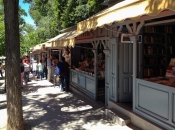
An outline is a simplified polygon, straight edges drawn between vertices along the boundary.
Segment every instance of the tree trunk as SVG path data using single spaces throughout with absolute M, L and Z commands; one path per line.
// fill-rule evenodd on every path
M 20 46 L 19 33 L 19 29 L 18 12 L 19 0 L 3 0 L 4 4 L 5 22 L 5 34 L 6 54 L 6 70 L 7 90 L 7 130 L 23 130 L 23 118 L 22 103 L 22 99 L 20 83 Z

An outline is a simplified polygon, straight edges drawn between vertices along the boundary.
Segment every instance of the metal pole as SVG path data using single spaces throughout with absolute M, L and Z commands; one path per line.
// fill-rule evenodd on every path
M 132 105 L 134 111 L 136 100 L 136 91 L 135 93 L 136 89 L 135 90 L 136 85 L 137 71 L 137 47 L 136 36 L 131 36 L 133 37 L 130 37 L 131 42 L 132 40 L 133 46 L 133 107 Z

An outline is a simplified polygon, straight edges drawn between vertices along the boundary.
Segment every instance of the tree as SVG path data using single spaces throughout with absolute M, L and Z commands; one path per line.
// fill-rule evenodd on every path
M 18 6 L 19 8 L 19 0 L 3 0 L 4 5 L 5 21 L 5 34 L 6 54 L 6 68 L 7 92 L 7 130 L 23 130 L 23 119 L 22 102 L 22 98 L 20 84 L 20 52 L 19 23 Z

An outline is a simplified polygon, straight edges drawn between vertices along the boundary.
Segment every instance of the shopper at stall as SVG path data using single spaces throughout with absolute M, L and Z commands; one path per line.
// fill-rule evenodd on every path
M 51 81 L 51 73 L 52 61 L 51 62 L 52 58 L 51 54 L 49 58 L 48 56 L 47 63 L 47 80 L 50 81 Z
M 64 57 L 61 58 L 64 68 L 64 70 L 62 74 L 64 76 L 65 84 L 65 91 L 68 92 L 69 92 L 69 67 L 70 67 L 68 63 L 66 62 Z
M 36 60 L 35 59 L 32 65 L 32 70 L 33 78 L 35 81 L 38 73 L 38 65 Z
M 22 59 L 20 59 L 20 64 L 21 76 L 21 87 L 23 87 L 23 83 L 24 73 L 24 66 L 22 62 Z
M 25 61 L 24 66 L 24 81 L 26 86 L 29 80 L 30 66 L 28 63 L 28 61 Z
M 3 66 L 2 62 L 0 62 L 0 74 L 2 78 L 3 76 L 3 72 L 2 74 Z
M 47 59 L 46 60 L 45 56 L 42 56 L 42 62 L 44 66 L 43 71 L 43 79 L 45 76 L 47 80 L 47 67 L 46 63 Z
M 63 62 L 59 61 L 59 59 L 57 59 L 56 71 L 56 75 L 59 77 L 60 81 L 60 91 L 64 91 L 63 85 L 64 83 L 64 75 L 63 77 L 64 67 Z
M 71 63 L 71 55 L 68 49 L 65 49 L 65 53 L 64 51 L 63 56 L 64 57 L 66 62 L 70 65 Z
M 43 76 L 43 70 L 44 66 L 42 62 L 42 60 L 40 60 L 38 66 L 38 71 L 40 80 L 42 80 Z
M 24 60 L 23 58 L 23 63 L 26 63 L 27 60 L 28 64 L 30 64 L 30 60 L 28 56 L 25 56 Z

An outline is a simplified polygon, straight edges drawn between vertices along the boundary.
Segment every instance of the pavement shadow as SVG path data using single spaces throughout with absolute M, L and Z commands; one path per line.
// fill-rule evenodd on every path
M 0 89 L 0 94 L 6 94 L 5 88 L 1 88 L 3 89 Z
M 76 95 L 73 93 L 59 93 L 57 94 L 47 94 L 41 97 L 40 95 L 31 95 L 30 98 L 24 96 L 23 105 L 27 109 L 24 109 L 24 117 L 25 121 L 30 122 L 31 126 L 35 129 L 39 129 L 60 130 L 68 129 L 79 130 L 84 130 L 86 129 L 82 126 L 88 123 L 91 123 L 91 125 L 96 125 L 99 121 L 99 120 L 104 118 L 102 110 L 105 108 L 103 107 L 93 103 L 85 98 L 78 96 L 80 95 Z M 100 122 L 102 123 L 107 123 L 105 122 Z
M 27 95 L 31 93 L 37 93 L 39 89 L 44 88 L 52 87 L 54 85 L 46 85 L 48 86 L 44 85 L 37 85 L 37 83 L 31 83 L 28 85 L 23 87 L 22 90 L 22 95 Z M 37 86 L 34 86 L 35 85 Z
M 5 80 L 5 77 L 0 77 L 0 80 Z
M 0 101 L 0 111 L 2 109 L 6 109 L 7 107 L 7 102 L 5 101 Z

